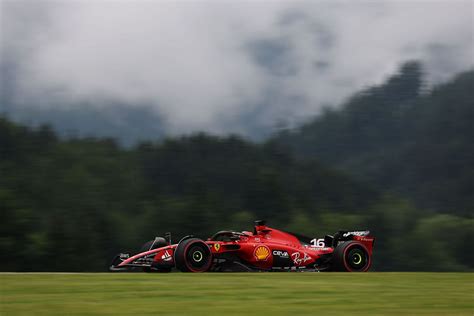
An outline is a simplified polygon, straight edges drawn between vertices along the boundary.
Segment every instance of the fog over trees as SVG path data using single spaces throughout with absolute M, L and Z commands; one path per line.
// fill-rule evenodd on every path
M 424 87 L 423 70 L 417 62 L 409 62 L 383 84 L 366 89 L 356 94 L 337 109 L 329 109 L 302 126 L 275 134 L 266 141 L 256 143 L 237 136 L 213 136 L 204 133 L 147 141 L 125 148 L 112 138 L 74 136 L 60 137 L 50 126 L 32 127 L 13 122 L 8 116 L 1 116 L 0 123 L 0 212 L 2 217 L 0 251 L 6 259 L 1 261 L 0 270 L 17 271 L 103 271 L 117 251 L 136 251 L 143 242 L 170 230 L 176 239 L 189 233 L 204 238 L 221 229 L 249 230 L 254 219 L 266 219 L 270 225 L 317 237 L 343 229 L 370 229 L 377 238 L 374 255 L 374 270 L 403 270 L 472 271 L 474 264 L 472 253 L 474 194 L 473 101 L 474 71 L 463 72 L 452 80 L 427 91 Z

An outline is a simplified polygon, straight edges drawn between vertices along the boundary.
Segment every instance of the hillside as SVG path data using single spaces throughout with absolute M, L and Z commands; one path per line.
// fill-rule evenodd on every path
M 301 159 L 317 159 L 328 165 L 344 171 L 384 191 L 390 191 L 414 201 L 419 207 L 431 209 L 436 211 L 469 216 L 474 208 L 474 147 L 473 143 L 474 137 L 474 71 L 462 73 L 449 82 L 436 87 L 429 92 L 424 89 L 421 66 L 412 62 L 404 65 L 398 74 L 390 78 L 382 85 L 370 88 L 356 95 L 337 110 L 328 110 L 308 123 L 292 131 L 285 131 L 276 136 L 272 141 L 288 149 Z
M 161 143 L 143 143 L 134 149 L 122 149 L 112 139 L 74 139 L 67 141 L 60 140 L 49 127 L 33 129 L 17 125 L 3 118 L 0 123 L 0 206 L 2 221 L 0 251 L 9 254 L 9 260 L 1 265 L 2 269 L 77 270 L 101 269 L 115 252 L 127 247 L 137 248 L 142 242 L 170 230 L 177 236 L 193 233 L 204 238 L 222 228 L 247 229 L 256 218 L 266 218 L 274 224 L 314 230 L 309 221 L 298 226 L 293 217 L 296 211 L 313 220 L 324 214 L 340 213 L 355 216 L 378 200 L 378 193 L 339 173 L 320 166 L 317 162 L 298 163 L 289 155 L 270 146 L 256 145 L 235 137 L 211 137 L 204 134 L 168 140 Z M 58 248 L 61 252 L 61 261 L 48 259 Z M 77 249 L 88 249 L 81 257 L 77 258 Z
M 123 149 L 111 139 L 82 139 L 60 140 L 49 127 L 31 129 L 0 118 L 0 209 L 2 223 L 0 230 L 0 251 L 9 257 L 0 263 L 0 270 L 33 271 L 103 271 L 117 252 L 138 249 L 143 242 L 171 230 L 174 240 L 189 233 L 204 238 L 221 229 L 249 230 L 254 219 L 265 218 L 273 226 L 317 237 L 331 234 L 340 229 L 370 229 L 377 237 L 374 270 L 471 270 L 474 266 L 473 256 L 469 251 L 474 233 L 472 219 L 443 214 L 432 216 L 398 197 L 385 194 L 342 173 L 325 167 L 315 160 L 299 161 L 272 144 L 254 144 L 233 136 L 221 138 L 202 134 L 168 140 L 158 143 L 143 143 L 135 148 Z M 439 231 L 443 231 L 443 238 L 439 238 Z
M 152 108 L 145 106 L 135 106 L 114 102 L 97 102 L 93 104 L 67 104 L 47 106 L 43 104 L 46 100 L 41 100 L 36 104 L 29 104 L 18 106 L 6 99 L 0 103 L 0 116 L 3 112 L 12 120 L 31 127 L 38 127 L 45 124 L 51 126 L 62 139 L 75 138 L 94 137 L 115 138 L 121 146 L 130 147 L 140 141 L 152 139 L 161 139 L 165 137 L 167 128 L 164 121 Z

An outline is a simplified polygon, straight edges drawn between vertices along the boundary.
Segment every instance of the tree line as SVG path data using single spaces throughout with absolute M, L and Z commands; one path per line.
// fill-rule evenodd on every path
M 464 165 L 465 153 L 457 151 L 469 137 L 464 130 L 454 131 L 449 135 L 442 134 L 450 143 L 446 143 L 428 132 L 431 126 L 438 126 L 441 118 L 440 107 L 448 102 L 453 107 L 465 84 L 466 76 L 472 80 L 472 74 L 465 74 L 445 86 L 424 94 L 411 86 L 420 85 L 417 66 L 413 64 L 385 83 L 391 87 L 385 96 L 378 96 L 386 87 L 379 87 L 356 96 L 350 103 L 365 113 L 371 113 L 370 99 L 376 103 L 390 95 L 398 100 L 390 111 L 401 117 L 413 115 L 418 120 L 415 128 L 421 130 L 415 137 L 426 137 L 440 146 L 426 153 L 426 147 L 418 148 L 417 155 L 430 155 L 430 163 L 416 163 L 421 156 L 409 156 L 398 163 L 415 170 L 400 169 L 397 181 L 392 178 L 383 183 L 382 178 L 391 172 L 396 175 L 400 165 L 394 165 L 389 151 L 375 152 L 398 143 L 399 133 L 407 133 L 415 118 L 398 121 L 392 117 L 394 128 L 381 116 L 368 122 L 358 122 L 360 113 L 349 106 L 325 114 L 315 122 L 262 143 L 254 143 L 234 135 L 223 137 L 201 134 L 167 139 L 159 142 L 143 142 L 131 148 L 121 148 L 114 139 L 96 138 L 60 139 L 49 126 L 33 128 L 14 123 L 6 117 L 0 117 L 0 250 L 3 258 L 0 262 L 0 271 L 104 271 L 115 254 L 121 251 L 136 251 L 146 241 L 170 231 L 175 241 L 181 236 L 191 234 L 205 238 L 222 229 L 250 230 L 254 219 L 266 219 L 270 225 L 316 237 L 322 237 L 342 229 L 370 229 L 377 238 L 375 246 L 374 269 L 382 271 L 390 270 L 469 271 L 473 269 L 472 244 L 474 229 L 470 199 L 459 199 L 470 194 L 469 180 L 473 170 Z M 398 180 L 414 181 L 421 178 L 411 186 L 426 184 L 410 194 L 394 189 Z M 369 126 L 372 121 L 391 130 L 384 136 L 374 134 L 380 129 Z M 436 203 L 434 207 L 420 202 L 430 194 Z M 435 188 L 442 179 L 446 188 L 441 194 Z M 335 128 L 334 139 L 323 140 L 332 134 L 324 128 Z M 439 151 L 451 154 L 459 160 L 437 155 Z M 446 118 L 446 123 L 461 128 L 462 124 Z M 447 208 L 444 203 L 450 199 L 458 201 Z M 447 170 L 437 168 L 446 158 Z M 458 119 L 468 118 L 455 110 Z M 410 175 L 417 172 L 416 177 L 410 179 L 404 172 Z M 397 150 L 407 144 L 392 146 Z M 437 113 L 426 116 L 424 111 Z M 457 176 L 449 179 L 450 171 Z M 435 146 L 426 141 L 423 146 Z M 397 151 L 395 157 L 404 156 Z

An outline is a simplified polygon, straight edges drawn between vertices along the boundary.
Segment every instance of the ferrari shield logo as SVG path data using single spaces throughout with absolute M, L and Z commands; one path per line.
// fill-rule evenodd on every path
M 220 249 L 220 244 L 216 243 L 215 245 L 214 243 L 214 248 L 217 253 Z

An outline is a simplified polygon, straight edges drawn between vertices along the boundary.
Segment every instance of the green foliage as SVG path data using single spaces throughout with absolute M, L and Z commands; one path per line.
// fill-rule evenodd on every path
M 472 265 L 473 260 L 472 245 L 474 238 L 474 219 L 467 220 L 459 217 L 444 214 L 421 220 L 413 231 L 412 238 L 425 246 L 417 251 L 418 256 L 429 258 L 431 264 L 426 268 L 430 270 L 446 271 L 455 270 L 462 270 Z
M 418 95 L 422 87 L 420 67 L 415 63 L 410 63 L 384 85 L 356 96 L 340 111 L 330 111 L 295 134 L 288 133 L 263 144 L 255 144 L 235 136 L 217 137 L 201 134 L 166 140 L 158 143 L 144 142 L 134 148 L 122 149 L 114 140 L 92 138 L 59 140 L 49 127 L 27 128 L 11 123 L 8 119 L 0 117 L 0 250 L 6 259 L 0 262 L 0 270 L 19 271 L 98 271 L 106 269 L 111 258 L 119 251 L 135 251 L 146 241 L 171 230 L 175 242 L 180 236 L 191 234 L 204 238 L 221 229 L 250 230 L 254 219 L 267 219 L 271 225 L 321 238 L 338 230 L 370 229 L 377 237 L 374 264 L 374 270 L 473 270 L 474 264 L 471 254 L 473 234 L 472 210 L 474 206 L 472 188 L 473 147 L 465 145 L 472 139 L 472 109 L 467 90 L 474 74 L 468 73 L 426 95 Z M 375 187 L 336 170 L 325 167 L 315 157 L 370 180 Z M 418 205 L 428 205 L 438 213 L 427 211 Z M 443 111 L 447 103 L 452 107 L 451 115 Z M 287 148 L 295 150 L 296 158 Z M 443 132 L 434 126 L 443 126 Z
M 310 122 L 293 131 L 284 131 L 271 141 L 290 150 L 301 159 L 317 159 L 328 165 L 350 173 L 358 179 L 365 181 L 383 191 L 389 190 L 409 199 L 421 208 L 431 209 L 440 213 L 449 213 L 464 216 L 471 216 L 474 209 L 474 148 L 473 144 L 474 136 L 474 70 L 459 75 L 451 81 L 428 91 L 423 87 L 421 66 L 414 61 L 404 65 L 398 74 L 390 78 L 382 85 L 370 88 L 348 100 L 339 110 L 328 110 Z
M 134 251 L 145 241 L 169 231 L 173 232 L 175 240 L 186 234 L 193 234 L 205 238 L 219 229 L 251 229 L 252 221 L 263 217 L 276 226 L 286 227 L 294 209 L 304 210 L 306 218 L 315 218 L 321 209 L 331 212 L 356 212 L 372 203 L 369 198 L 377 195 L 375 191 L 360 184 L 337 172 L 328 170 L 314 162 L 300 164 L 287 153 L 270 144 L 256 145 L 234 136 L 222 138 L 201 134 L 177 139 L 168 139 L 161 143 L 144 143 L 133 149 L 122 149 L 111 139 L 75 139 L 67 141 L 59 141 L 48 128 L 30 129 L 18 126 L 3 118 L 0 122 L 2 155 L 0 161 L 2 176 L 0 180 L 0 205 L 4 224 L 1 229 L 0 252 L 10 254 L 0 265 L 2 270 L 53 270 L 92 271 L 105 269 L 111 257 L 122 249 Z

